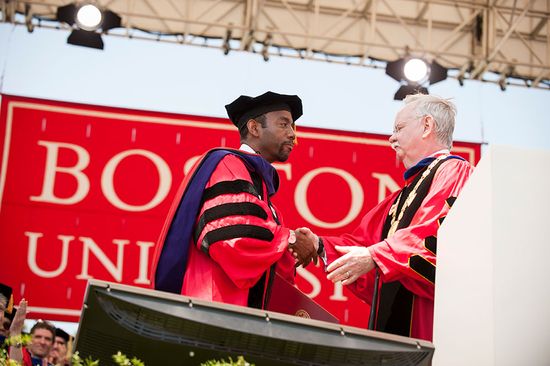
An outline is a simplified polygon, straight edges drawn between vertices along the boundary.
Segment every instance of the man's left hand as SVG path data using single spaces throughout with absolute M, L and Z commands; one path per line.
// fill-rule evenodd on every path
M 342 256 L 330 264 L 327 269 L 330 274 L 326 277 L 333 282 L 341 281 L 343 285 L 349 285 L 356 281 L 359 277 L 375 268 L 375 263 L 368 249 L 369 248 L 357 246 L 335 246 L 335 248 Z

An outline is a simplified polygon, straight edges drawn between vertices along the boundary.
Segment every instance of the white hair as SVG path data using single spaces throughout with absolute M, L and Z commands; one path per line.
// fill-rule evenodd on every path
M 432 116 L 435 122 L 435 130 L 438 141 L 451 149 L 452 145 L 452 139 L 455 123 L 455 118 L 457 111 L 456 107 L 449 99 L 445 99 L 437 96 L 421 94 L 414 94 L 405 97 L 404 102 L 407 104 L 415 103 L 415 109 L 419 116 L 429 115 Z

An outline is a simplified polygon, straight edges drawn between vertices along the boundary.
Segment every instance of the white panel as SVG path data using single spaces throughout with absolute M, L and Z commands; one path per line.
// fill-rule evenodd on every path
M 435 351 L 434 365 L 548 365 L 550 361 L 550 348 L 547 343 L 550 338 L 550 267 L 547 263 L 550 256 L 550 226 L 547 221 L 550 202 L 549 180 L 550 152 L 493 146 L 478 164 L 476 170 L 439 231 L 434 336 Z
M 550 203 L 550 152 L 496 147 L 491 151 L 494 156 L 494 220 L 493 245 L 495 272 L 494 296 L 495 300 L 495 365 L 528 365 L 537 366 L 550 365 L 550 230 L 549 213 Z
M 493 301 L 491 291 L 493 284 L 493 272 L 491 248 L 487 243 L 492 243 L 492 222 L 490 212 L 492 204 L 491 187 L 491 173 L 492 167 L 491 154 L 486 154 L 479 163 L 438 232 L 437 265 L 434 322 L 434 344 L 436 348 L 433 364 L 442 366 L 485 365 L 493 365 L 493 353 L 487 351 L 493 348 Z

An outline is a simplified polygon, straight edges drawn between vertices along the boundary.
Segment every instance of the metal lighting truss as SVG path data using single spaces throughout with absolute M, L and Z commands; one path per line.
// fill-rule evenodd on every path
M 451 70 L 450 74 L 462 83 L 464 79 L 486 80 L 500 83 L 502 87 L 511 84 L 550 89 L 550 0 L 266 0 L 99 0 L 93 2 L 122 16 L 122 28 L 108 31 L 112 35 L 221 48 L 226 53 L 236 50 L 259 53 L 267 61 L 270 56 L 277 55 L 384 68 L 385 61 L 392 61 L 407 55 L 422 57 L 429 61 L 434 60 Z M 26 23 L 30 30 L 35 26 L 59 27 L 54 23 L 57 7 L 70 2 L 66 0 L 40 0 L 30 1 L 0 0 L 3 22 Z

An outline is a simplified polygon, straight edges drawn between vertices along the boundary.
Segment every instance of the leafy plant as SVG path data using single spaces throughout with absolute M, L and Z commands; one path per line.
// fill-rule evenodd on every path
M 18 362 L 9 358 L 8 352 L 7 350 L 9 346 L 25 346 L 29 343 L 31 339 L 31 335 L 21 335 L 17 336 L 13 336 L 5 339 L 4 344 L 0 349 L 0 366 L 20 366 Z
M 145 364 L 140 360 L 135 357 L 131 358 L 133 359 L 128 359 L 128 357 L 119 351 L 118 353 L 112 356 L 113 359 L 118 366 L 145 366 Z
M 7 350 L 8 346 L 25 346 L 30 343 L 31 337 L 30 335 L 22 335 L 8 338 L 4 342 L 4 347 L 0 347 L 0 366 L 24 366 L 21 364 L 14 360 L 10 359 Z M 230 356 L 229 361 L 221 360 L 210 360 L 200 365 L 203 366 L 255 366 L 255 365 L 247 362 L 243 356 L 238 356 L 238 359 L 234 362 Z M 135 357 L 130 359 L 120 351 L 111 356 L 117 366 L 145 366 L 144 362 Z M 100 360 L 95 360 L 90 356 L 84 359 L 81 358 L 78 351 L 72 355 L 71 360 L 72 366 L 100 366 Z
M 210 360 L 206 362 L 201 364 L 201 366 L 256 366 L 253 364 L 251 364 L 246 361 L 243 356 L 238 356 L 238 359 L 234 362 L 230 356 L 228 362 L 223 359 L 219 361 L 215 360 Z
M 99 360 L 93 360 L 90 355 L 85 359 L 83 360 L 80 356 L 78 351 L 73 354 L 71 358 L 71 362 L 72 366 L 98 366 L 99 364 Z
M 32 337 L 28 334 L 22 334 L 17 336 L 12 336 L 5 339 L 4 344 L 6 346 L 25 346 L 30 343 Z

